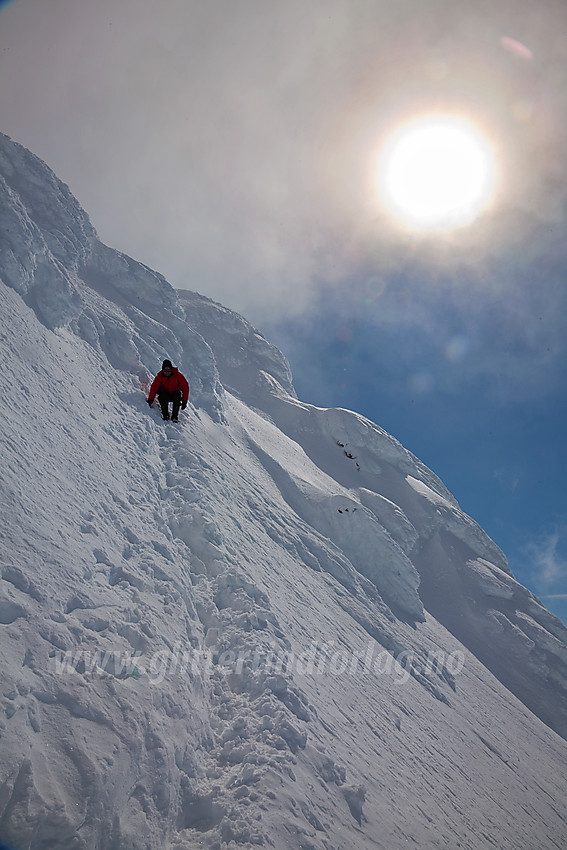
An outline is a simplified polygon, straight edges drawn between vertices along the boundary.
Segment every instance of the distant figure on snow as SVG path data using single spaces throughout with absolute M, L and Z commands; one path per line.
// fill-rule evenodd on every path
M 177 368 L 172 366 L 171 361 L 166 359 L 162 365 L 162 369 L 157 375 L 151 385 L 147 401 L 151 408 L 156 395 L 159 402 L 164 420 L 170 420 L 169 406 L 172 402 L 172 411 L 171 418 L 172 422 L 178 422 L 178 416 L 179 408 L 185 409 L 188 401 L 189 393 L 189 385 L 185 377 Z

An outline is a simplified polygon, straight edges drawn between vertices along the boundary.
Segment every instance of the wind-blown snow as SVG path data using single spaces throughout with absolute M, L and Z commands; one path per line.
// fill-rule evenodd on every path
M 0 790 L 0 838 L 19 848 L 71 850 L 263 846 L 317 850 L 366 850 L 371 847 L 560 848 L 566 842 L 567 630 L 511 575 L 502 552 L 461 509 L 437 477 L 381 428 L 350 411 L 317 409 L 296 399 L 286 359 L 242 318 L 195 293 L 175 292 L 160 275 L 99 243 L 85 213 L 49 169 L 28 151 L 0 136 L 1 210 L 3 514 L 0 613 L 2 656 Z M 191 402 L 178 426 L 165 422 L 145 404 L 144 388 L 167 355 L 191 380 Z

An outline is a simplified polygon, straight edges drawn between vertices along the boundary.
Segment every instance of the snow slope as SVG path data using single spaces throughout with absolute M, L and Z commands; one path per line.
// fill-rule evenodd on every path
M 256 846 L 304 850 L 367 850 L 371 848 L 561 848 L 567 840 L 564 794 L 567 778 L 566 628 L 510 575 L 504 555 L 457 503 L 438 478 L 382 429 L 350 411 L 317 409 L 296 399 L 286 359 L 242 318 L 195 293 L 173 291 L 162 276 L 99 243 L 85 213 L 45 164 L 4 136 L 0 136 L 1 224 L 3 513 L 1 562 L 0 839 L 30 850 L 100 850 Z M 192 382 L 191 402 L 178 426 L 166 423 L 145 404 L 143 388 L 168 355 Z

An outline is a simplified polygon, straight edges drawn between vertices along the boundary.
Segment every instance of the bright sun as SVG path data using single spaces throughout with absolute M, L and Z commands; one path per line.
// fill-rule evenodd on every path
M 489 206 L 495 190 L 496 170 L 493 152 L 488 142 L 473 125 L 461 118 L 437 115 L 422 118 L 405 125 L 393 134 L 384 148 L 380 157 L 378 172 L 379 191 L 386 206 L 402 223 L 413 228 L 448 230 L 470 224 L 480 212 Z

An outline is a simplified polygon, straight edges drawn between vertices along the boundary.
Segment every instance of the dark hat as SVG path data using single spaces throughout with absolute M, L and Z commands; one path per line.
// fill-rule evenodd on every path
M 167 369 L 165 368 L 174 369 L 170 360 L 167 359 L 163 361 L 162 366 L 162 370 Z

